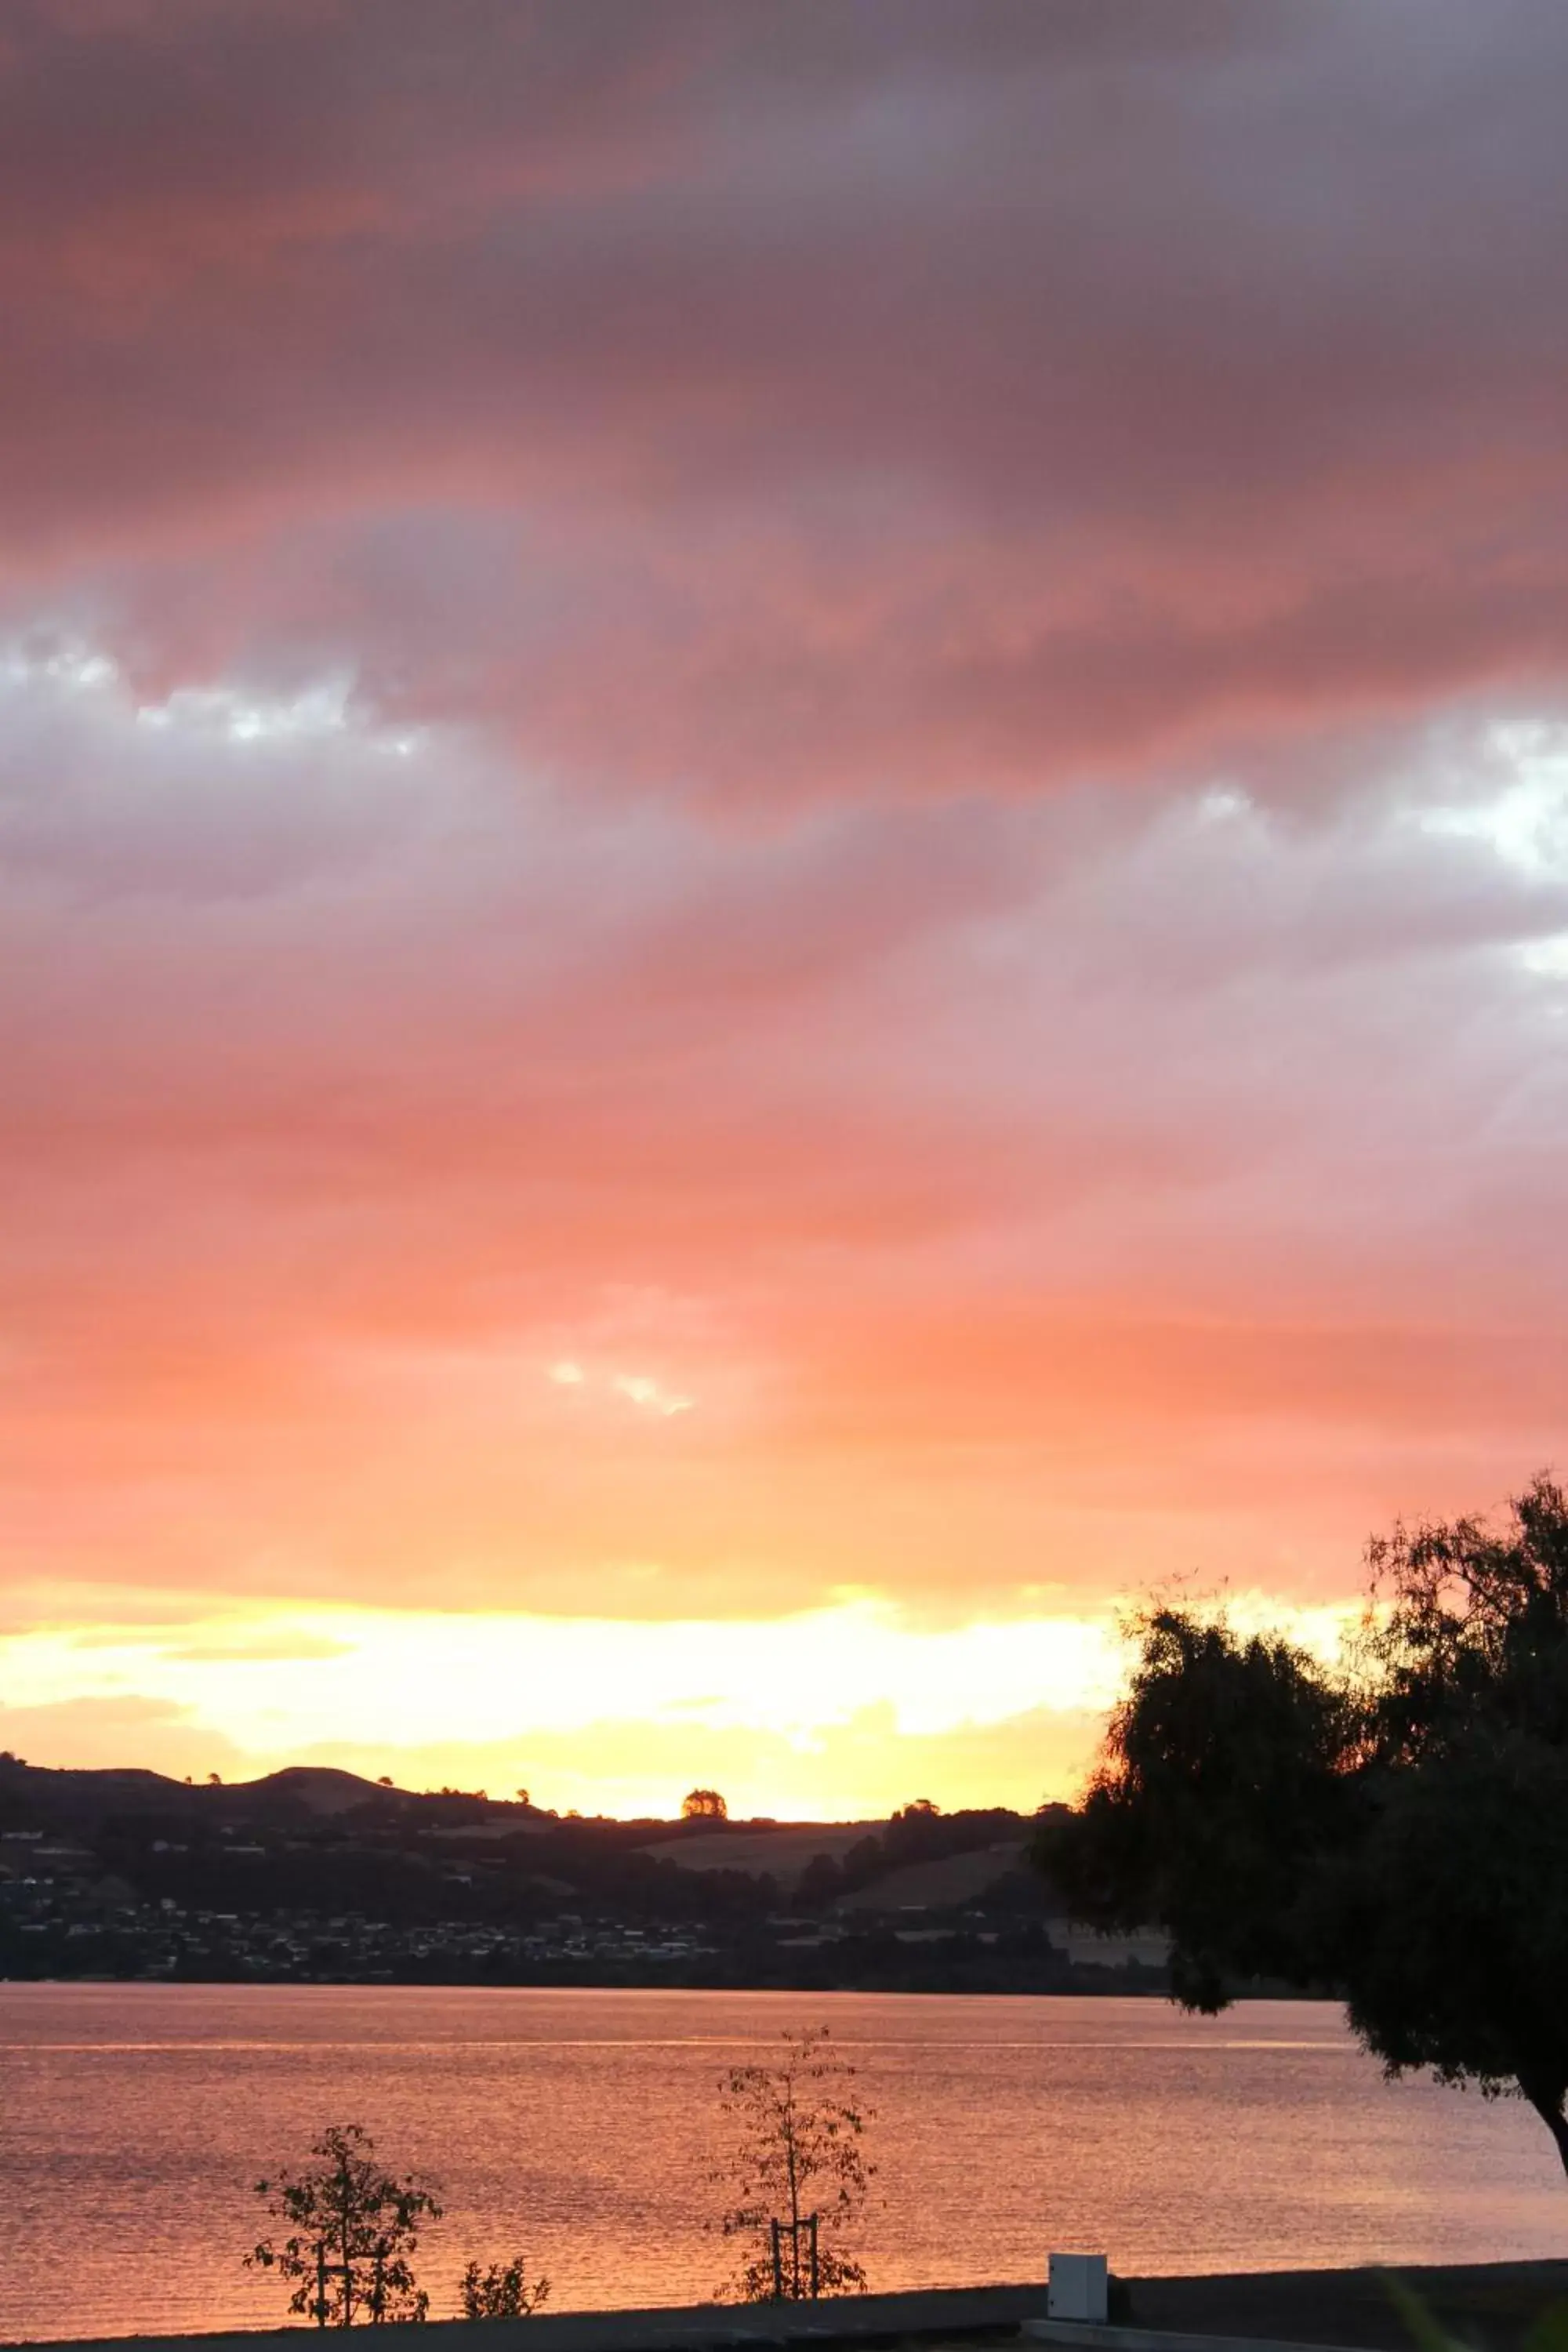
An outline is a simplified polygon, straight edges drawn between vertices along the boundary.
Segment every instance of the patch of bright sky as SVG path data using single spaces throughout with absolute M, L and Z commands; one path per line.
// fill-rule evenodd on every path
M 271 695 L 229 683 L 178 688 L 161 702 L 132 702 L 121 668 L 110 656 L 84 640 L 64 637 L 54 641 L 14 640 L 0 650 L 0 683 L 19 687 L 44 686 L 72 696 L 99 695 L 119 688 L 137 725 L 156 731 L 192 734 L 237 745 L 309 741 L 355 733 L 373 750 L 410 757 L 421 740 L 417 731 L 379 729 L 365 723 L 353 706 L 354 678 L 350 672 L 331 673 L 291 695 Z
M 72 641 L 52 645 L 46 652 L 14 640 L 0 652 L 0 681 L 9 686 L 25 686 L 43 682 L 71 693 L 97 693 L 117 683 L 121 675 L 118 666 L 110 657 L 85 645 Z
M 1489 845 L 1504 863 L 1534 878 L 1568 878 L 1568 726 L 1541 721 L 1510 721 L 1488 730 L 1485 747 L 1490 761 L 1503 773 L 1500 787 L 1468 799 L 1421 810 L 1417 823 L 1428 833 L 1479 841 Z
M 342 676 L 320 681 L 291 697 L 267 698 L 226 686 L 178 689 L 162 703 L 137 705 L 138 725 L 197 732 L 237 745 L 307 741 L 342 736 L 353 725 L 352 678 Z M 371 748 L 404 758 L 413 755 L 417 737 L 410 732 L 388 732 L 363 727 L 355 730 Z
M 1201 826 L 1209 827 L 1232 823 L 1253 813 L 1253 803 L 1245 791 L 1234 785 L 1216 783 L 1200 793 L 1195 803 L 1196 820 Z
M 1532 973 L 1554 980 L 1568 980 L 1568 932 L 1563 932 L 1546 940 L 1523 943 L 1518 950 L 1520 961 Z
M 1113 1615 L 1044 1617 L 932 1630 L 906 1623 L 886 1604 L 858 1600 L 767 1623 L 693 1622 L 646 1622 L 286 1606 L 216 1615 L 174 1628 L 126 1628 L 115 1634 L 39 1629 L 0 1639 L 0 1685 L 17 1706 L 132 1696 L 167 1703 L 254 1755 L 285 1758 L 318 1742 L 326 1724 L 342 1743 L 414 1745 L 511 1739 L 533 1731 L 575 1731 L 595 1723 L 681 1720 L 808 1738 L 876 1704 L 889 1707 L 898 1732 L 915 1736 L 1000 1723 L 1037 1711 L 1102 1710 L 1117 1696 L 1126 1656 Z M 1285 1609 L 1256 1595 L 1232 1601 L 1236 1622 L 1278 1624 L 1317 1651 L 1331 1654 L 1353 1612 L 1350 1608 Z
M 550 1367 L 549 1380 L 559 1388 L 587 1392 L 596 1389 L 608 1391 L 637 1408 L 667 1419 L 691 1411 L 695 1399 L 670 1390 L 651 1376 L 629 1372 L 614 1372 L 605 1375 L 592 1374 L 577 1360 L 569 1359 L 557 1361 Z

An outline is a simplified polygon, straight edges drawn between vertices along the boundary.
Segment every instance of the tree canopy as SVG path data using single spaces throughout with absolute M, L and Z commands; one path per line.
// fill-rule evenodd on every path
M 833 2047 L 828 2027 L 785 2035 L 778 2063 L 732 2066 L 721 2079 L 721 2108 L 732 2140 L 728 2156 L 713 2176 L 731 2199 L 718 2225 L 724 2238 L 740 2241 L 739 2267 L 720 2295 L 748 2302 L 805 2299 L 865 2290 L 866 2271 L 846 2245 L 862 2214 L 875 2167 L 867 2164 L 860 2146 L 870 2113 L 854 2094 L 855 2069 Z
M 494 2262 L 483 2270 L 477 2259 L 468 2262 L 459 2284 L 459 2301 L 463 2317 L 469 2321 L 523 2318 L 535 2315 L 550 2296 L 550 2281 L 543 2274 L 530 2284 L 527 2263 L 521 2253 L 503 2263 Z
M 323 2326 L 424 2320 L 429 2297 L 417 2284 L 412 2261 L 423 2225 L 441 2219 L 441 2207 L 431 2191 L 411 2176 L 398 2178 L 381 2169 L 371 2137 L 357 2124 L 329 2127 L 310 2147 L 311 2165 L 298 2176 L 288 2171 L 257 2181 L 256 2190 L 288 2233 L 279 2241 L 263 2240 L 246 2259 L 248 2265 L 275 2270 L 293 2287 L 289 2308 Z
M 720 1792 L 712 1789 L 698 1788 L 689 1791 L 682 1801 L 681 1813 L 684 1820 L 723 1821 L 728 1819 L 728 1803 Z
M 1332 1669 L 1279 1636 L 1239 1634 L 1220 1614 L 1160 1605 L 1139 1621 L 1139 1658 L 1081 1809 L 1037 1830 L 1035 1855 L 1079 1916 L 1110 1931 L 1157 1922 L 1171 1934 L 1173 1995 L 1186 2006 L 1214 2012 L 1247 1979 L 1278 1979 L 1341 1992 L 1356 2032 L 1392 2074 L 1414 2069 L 1526 2098 L 1547 2126 L 1568 2168 L 1568 1495 L 1544 1474 L 1511 1503 L 1500 1526 L 1472 1518 L 1396 1528 L 1370 1545 L 1371 1603 L 1361 1638 Z

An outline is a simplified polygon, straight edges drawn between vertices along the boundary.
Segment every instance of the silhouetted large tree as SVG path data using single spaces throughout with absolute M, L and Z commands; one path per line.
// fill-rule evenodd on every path
M 1472 1518 L 1398 1529 L 1369 1547 L 1376 1608 L 1346 1668 L 1333 1673 L 1283 1639 L 1239 1636 L 1223 1620 L 1158 1607 L 1142 1621 L 1140 1657 L 1082 1809 L 1037 1831 L 1035 1855 L 1080 1916 L 1109 1930 L 1157 1921 L 1171 1934 L 1173 1997 L 1195 2010 L 1222 2009 L 1239 1981 L 1264 1975 L 1340 1990 L 1359 2036 L 1392 2074 L 1427 2068 L 1444 2080 L 1524 2096 L 1545 2123 L 1568 2168 L 1568 1495 L 1543 1475 L 1512 1503 L 1500 1528 Z

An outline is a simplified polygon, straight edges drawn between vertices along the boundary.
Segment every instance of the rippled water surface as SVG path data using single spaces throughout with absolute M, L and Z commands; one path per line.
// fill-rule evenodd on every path
M 874 2286 L 1038 2278 L 1050 2245 L 1105 2248 L 1123 2273 L 1561 2254 L 1568 2251 L 1568 2200 L 1544 2133 L 1523 2109 L 1416 2084 L 1387 2085 L 1327 2006 L 1259 2002 L 1204 2021 L 1148 2000 L 549 1990 L 0 1985 L 0 2338 L 278 2324 L 283 2299 L 276 2282 L 240 2268 L 259 2217 L 248 2183 L 333 2120 L 363 2120 L 387 2158 L 437 2179 L 448 2211 L 420 2267 L 440 2315 L 465 2260 L 526 2248 L 552 2277 L 556 2307 L 689 2301 L 712 2293 L 725 2270 L 724 2250 L 703 2228 L 718 2196 L 707 2177 L 719 2156 L 716 2081 L 725 2064 L 763 2053 L 784 2029 L 825 2021 L 859 2069 L 879 2171 L 864 2249 Z

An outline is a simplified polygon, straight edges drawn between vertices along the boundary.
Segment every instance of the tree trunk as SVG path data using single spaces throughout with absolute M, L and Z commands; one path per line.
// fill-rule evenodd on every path
M 785 2117 L 785 2137 L 790 2207 L 792 2299 L 800 2300 L 800 2225 L 799 2189 L 793 2091 L 793 2085 L 789 2094 Z
M 1534 2109 L 1552 2136 L 1565 2174 L 1568 2174 L 1568 2117 L 1564 2114 L 1564 2097 L 1568 2091 L 1568 2084 L 1550 2090 L 1527 2087 L 1521 2081 L 1521 2086 L 1528 2102 Z
M 352 2199 L 352 2185 L 349 2168 L 346 2160 L 341 2165 L 342 2200 L 341 2225 L 343 2302 L 342 2324 L 345 2328 L 353 2324 L 353 2277 L 350 2261 L 350 2216 Z

